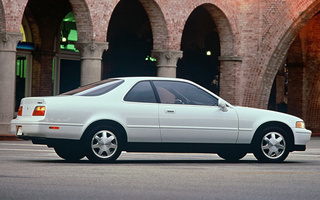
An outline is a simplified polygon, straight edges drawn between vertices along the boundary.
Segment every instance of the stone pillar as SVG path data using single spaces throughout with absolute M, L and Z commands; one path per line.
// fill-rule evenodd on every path
M 162 77 L 171 77 L 175 78 L 176 76 L 177 61 L 182 58 L 183 54 L 183 52 L 178 50 L 152 50 L 151 52 L 151 56 L 157 59 L 157 76 Z
M 241 86 L 240 78 L 241 80 L 240 73 L 240 68 L 242 64 L 242 58 L 238 56 L 221 56 L 219 57 L 220 63 L 220 96 L 230 103 L 236 105 L 241 105 L 241 100 L 244 89 L 245 88 Z
M 0 134 L 8 134 L 10 131 L 10 122 L 12 118 L 13 120 L 14 114 L 15 95 L 16 73 L 16 49 L 18 42 L 22 40 L 24 36 L 20 33 L 12 32 L 0 32 L 0 62 L 1 60 L 0 69 Z
M 104 51 L 108 49 L 108 43 L 106 42 L 77 42 L 76 44 L 76 48 L 80 51 L 81 59 L 81 85 L 84 85 L 101 80 L 101 70 L 102 62 L 101 64 L 103 50 Z

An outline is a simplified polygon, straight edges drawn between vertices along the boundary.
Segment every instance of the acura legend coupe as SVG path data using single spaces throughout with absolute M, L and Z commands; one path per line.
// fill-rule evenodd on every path
M 133 152 L 153 152 L 216 153 L 222 158 L 228 161 L 236 161 L 242 158 L 248 153 L 253 153 L 259 162 L 283 162 L 291 151 L 304 151 L 311 135 L 311 131 L 307 130 L 302 119 L 287 114 L 266 110 L 234 106 L 202 87 L 188 80 L 172 78 L 150 77 L 128 77 L 126 78 L 114 78 L 87 85 L 61 95 L 50 97 L 31 97 L 22 99 L 16 119 L 11 120 L 11 131 L 20 138 L 30 140 L 35 144 L 43 144 L 53 148 L 60 158 L 72 161 L 80 160 L 86 156 L 90 161 L 99 162 L 113 162 L 119 157 L 122 151 Z

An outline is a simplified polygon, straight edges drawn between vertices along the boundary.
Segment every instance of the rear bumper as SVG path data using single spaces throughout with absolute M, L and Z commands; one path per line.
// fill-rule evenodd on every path
M 70 143 L 74 144 L 78 144 L 82 141 L 78 140 L 62 139 L 45 138 L 39 137 L 21 136 L 16 136 L 20 139 L 27 140 L 31 140 L 33 144 L 46 145 L 49 147 L 53 147 L 57 145 L 61 145 L 65 143 L 71 144 Z
M 82 124 L 60 123 L 49 123 L 51 124 L 44 122 L 20 122 L 17 120 L 12 120 L 11 123 L 11 132 L 16 135 L 20 138 L 26 138 L 30 137 L 41 138 L 50 138 L 63 139 L 78 140 L 81 138 L 83 131 L 83 126 Z M 19 126 L 20 127 L 20 131 L 18 131 Z M 52 128 L 52 127 L 56 127 L 57 128 Z

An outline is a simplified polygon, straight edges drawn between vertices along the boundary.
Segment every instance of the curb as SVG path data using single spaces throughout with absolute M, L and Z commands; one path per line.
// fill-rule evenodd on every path
M 312 133 L 311 137 L 320 137 L 320 133 Z
M 10 134 L 0 134 L 0 141 L 18 141 L 19 140 L 16 135 Z

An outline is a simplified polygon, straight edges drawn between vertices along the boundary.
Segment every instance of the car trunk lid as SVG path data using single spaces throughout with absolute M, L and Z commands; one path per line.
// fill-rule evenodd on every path
M 45 106 L 45 99 L 43 98 L 34 98 L 30 97 L 32 98 L 26 98 L 22 99 L 20 106 L 21 108 L 22 106 L 22 116 L 32 116 L 34 111 L 37 106 Z

